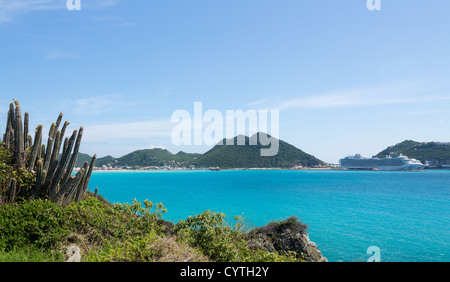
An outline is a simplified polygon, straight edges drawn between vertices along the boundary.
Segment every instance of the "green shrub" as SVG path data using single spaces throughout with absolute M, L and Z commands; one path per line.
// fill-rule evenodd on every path
M 89 245 L 114 244 L 121 240 L 138 236 L 152 232 L 160 233 L 164 229 L 158 226 L 157 221 L 165 210 L 161 204 L 155 205 L 156 212 L 149 211 L 154 204 L 146 200 L 143 208 L 140 203 L 134 201 L 133 205 L 113 205 L 102 203 L 93 196 L 78 203 L 73 203 L 66 206 L 54 203 L 50 201 L 39 199 L 0 205 L 0 249 L 8 250 L 14 247 L 33 246 L 45 248 L 56 248 L 67 242 L 70 234 L 79 234 Z
M 199 248 L 203 253 L 214 261 L 234 261 L 238 255 L 239 233 L 238 228 L 233 228 L 226 224 L 225 220 L 226 216 L 222 213 L 218 213 L 209 211 L 206 211 L 199 215 L 191 216 L 186 220 L 179 221 L 174 230 L 178 237 L 193 246 Z
M 0 205 L 0 248 L 7 251 L 14 247 L 34 246 L 40 248 L 54 247 L 66 237 L 70 231 L 70 225 L 67 219 L 69 215 L 68 210 L 49 201 L 39 199 L 29 201 L 19 202 L 4 205 Z
M 143 201 L 143 204 L 139 202 L 135 199 L 133 199 L 131 204 L 115 204 L 114 207 L 117 211 L 126 213 L 130 219 L 128 229 L 137 231 L 140 233 L 144 233 L 156 230 L 160 232 L 164 231 L 164 227 L 159 223 L 163 215 L 163 214 L 167 212 L 166 208 L 161 204 L 163 203 L 154 204 L 150 201 L 146 200 Z M 154 211 L 151 211 L 153 207 Z
M 206 211 L 199 215 L 191 216 L 186 220 L 179 221 L 176 225 L 174 231 L 181 240 L 198 249 L 213 261 L 218 262 L 260 262 L 283 261 L 300 261 L 295 258 L 295 254 L 288 253 L 284 254 L 266 252 L 261 250 L 251 250 L 245 240 L 245 235 L 242 231 L 242 217 L 235 217 L 236 222 L 233 227 L 227 224 L 225 220 L 226 216 L 222 213 L 218 213 L 209 211 Z

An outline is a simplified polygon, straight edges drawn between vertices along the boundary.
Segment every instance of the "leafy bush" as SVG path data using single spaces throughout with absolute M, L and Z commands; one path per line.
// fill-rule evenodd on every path
M 164 231 L 164 226 L 161 226 L 159 223 L 162 217 L 167 211 L 162 203 L 154 204 L 150 201 L 146 200 L 143 201 L 143 204 L 139 202 L 135 199 L 133 199 L 131 204 L 115 204 L 114 207 L 117 211 L 121 211 L 128 215 L 128 216 L 132 218 L 129 223 L 129 228 L 132 230 L 138 230 L 145 233 L 154 230 L 160 232 Z M 154 207 L 154 211 L 150 210 Z
M 214 261 L 230 261 L 235 260 L 238 253 L 239 234 L 238 230 L 227 225 L 224 220 L 226 216 L 222 213 L 217 213 L 209 211 L 206 211 L 199 215 L 191 216 L 186 220 L 179 221 L 174 230 L 178 237 L 188 243 L 189 245 L 200 248 L 200 250 Z
M 83 238 L 84 243 L 91 245 L 114 244 L 121 240 L 138 236 L 149 233 L 159 233 L 164 230 L 158 226 L 157 221 L 165 210 L 161 204 L 155 205 L 157 212 L 151 212 L 152 203 L 146 200 L 143 208 L 140 203 L 134 201 L 133 205 L 112 205 L 103 203 L 92 197 L 80 202 L 65 206 L 41 199 L 37 199 L 4 205 L 0 205 L 0 250 L 7 250 L 14 247 L 33 246 L 45 248 L 56 248 L 69 241 L 69 238 Z M 72 236 L 76 234 L 81 236 Z
M 14 247 L 18 247 L 31 246 L 47 248 L 56 246 L 58 242 L 61 242 L 70 232 L 70 225 L 67 220 L 70 216 L 68 210 L 49 201 L 37 199 L 36 200 L 26 201 L 19 203 L 18 202 L 5 205 L 0 205 L 0 248 L 7 251 Z
M 282 261 L 300 261 L 295 258 L 295 254 L 287 254 L 271 253 L 260 250 L 254 250 L 249 248 L 245 239 L 245 235 L 242 231 L 242 217 L 235 217 L 236 222 L 233 227 L 227 224 L 225 220 L 226 216 L 222 213 L 218 213 L 209 211 L 206 211 L 199 215 L 191 216 L 186 220 L 182 220 L 177 223 L 174 230 L 175 234 L 183 241 L 196 248 L 197 248 L 213 261 L 218 262 L 259 262 Z

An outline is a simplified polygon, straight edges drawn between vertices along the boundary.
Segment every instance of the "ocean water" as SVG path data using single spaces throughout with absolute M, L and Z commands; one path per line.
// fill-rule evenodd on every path
M 155 203 L 162 202 L 168 211 L 163 218 L 174 222 L 208 210 L 225 213 L 231 224 L 235 215 L 243 216 L 247 225 L 253 227 L 261 226 L 275 220 L 281 220 L 291 216 L 296 216 L 307 225 L 309 235 L 329 261 L 367 261 L 373 254 L 367 250 L 373 246 L 377 248 L 380 260 L 392 262 L 450 262 L 450 171 L 387 172 L 381 171 L 316 171 L 294 170 L 238 170 L 234 171 L 153 171 L 93 172 L 88 189 L 93 190 L 98 187 L 98 193 L 111 202 L 118 203 L 131 203 L 132 199 L 140 201 L 147 199 Z

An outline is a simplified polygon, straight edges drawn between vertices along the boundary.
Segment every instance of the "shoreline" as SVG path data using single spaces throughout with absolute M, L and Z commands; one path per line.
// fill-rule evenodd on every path
M 338 168 L 300 168 L 296 169 L 286 168 L 229 168 L 231 169 L 225 168 L 217 170 L 211 169 L 163 169 L 159 170 L 141 169 L 120 169 L 98 170 L 93 170 L 92 173 L 100 173 L 129 172 L 150 172 L 154 173 L 163 172 L 202 172 L 233 171 L 346 171 L 344 172 L 352 171 L 356 171 L 387 172 L 414 172 L 437 171 L 446 171 L 450 169 L 431 169 L 409 170 L 349 170 Z M 74 173 L 78 172 L 78 169 L 72 171 Z
M 324 171 L 339 170 L 343 170 L 338 168 L 302 168 L 298 169 L 284 168 L 225 168 L 220 170 L 204 169 L 163 169 L 159 170 L 141 169 L 120 169 L 98 170 L 94 170 L 91 172 L 148 172 L 185 172 L 190 171 L 194 172 L 207 171 L 257 171 L 264 170 L 262 171 L 277 170 L 299 171 L 306 170 L 319 170 Z M 74 170 L 75 173 L 79 170 Z

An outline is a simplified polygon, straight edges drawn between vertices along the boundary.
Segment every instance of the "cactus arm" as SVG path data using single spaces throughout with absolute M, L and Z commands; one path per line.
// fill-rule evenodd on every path
M 50 164 L 51 153 L 53 145 L 54 140 L 53 135 L 55 132 L 56 127 L 56 123 L 52 123 L 49 133 L 49 137 L 47 141 L 46 152 L 45 151 L 44 161 L 44 165 L 43 169 L 47 171 Z
M 81 189 L 79 195 L 75 200 L 78 202 L 80 201 L 84 193 L 86 192 L 90 179 L 97 156 L 95 153 L 91 160 L 87 174 L 82 184 L 84 184 L 79 188 Z
M 66 182 L 68 178 L 71 174 L 75 165 L 78 155 L 80 145 L 84 129 L 83 127 L 80 127 L 77 138 L 75 146 L 70 160 L 68 165 L 67 170 L 63 178 L 63 182 Z
M 31 156 L 29 164 L 29 171 L 33 171 L 35 164 L 37 156 L 39 152 L 38 152 L 41 146 L 42 134 L 43 125 L 38 125 L 36 129 L 35 139 L 34 140 L 34 144 L 32 147 Z
M 51 197 L 56 195 L 57 191 L 57 186 L 59 185 L 68 161 L 69 160 L 70 152 L 73 146 L 75 139 L 77 131 L 75 130 L 72 135 L 68 142 L 68 147 L 64 154 L 62 155 L 55 172 L 53 177 L 52 178 L 50 186 L 50 193 Z M 64 181 L 62 181 L 60 187 L 64 186 Z
M 14 100 L 15 106 L 15 120 L 14 125 L 15 123 L 14 129 L 15 133 L 14 156 L 14 163 L 17 167 L 22 168 L 24 167 L 24 142 L 23 127 L 21 115 L 21 111 L 20 106 L 17 100 Z
M 28 148 L 28 137 L 29 121 L 29 116 L 28 112 L 25 112 L 24 117 L 24 140 L 24 147 L 25 149 Z
M 43 175 L 43 163 L 42 159 L 39 159 L 36 163 L 36 182 L 35 187 L 33 193 L 35 198 L 39 197 L 41 190 Z

